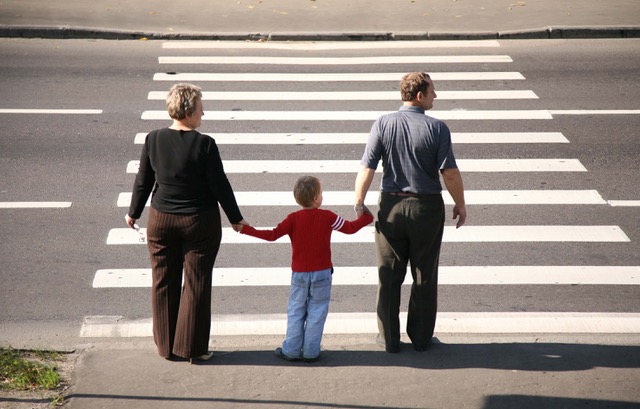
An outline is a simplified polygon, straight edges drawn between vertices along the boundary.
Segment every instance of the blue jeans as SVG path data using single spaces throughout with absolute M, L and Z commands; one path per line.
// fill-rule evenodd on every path
M 285 355 L 292 358 L 304 358 L 311 359 L 319 356 L 322 335 L 325 322 L 327 317 L 329 305 L 332 279 L 332 269 L 310 272 L 292 272 L 286 336 L 281 349 Z

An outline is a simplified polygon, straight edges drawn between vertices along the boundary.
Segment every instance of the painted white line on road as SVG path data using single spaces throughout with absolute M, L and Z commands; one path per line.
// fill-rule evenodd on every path
M 465 201 L 467 205 L 494 205 L 547 204 L 607 204 L 596 190 L 470 190 L 465 192 Z M 285 191 L 278 192 L 260 191 L 250 191 L 244 192 L 236 191 L 235 196 L 240 206 L 297 206 L 291 192 Z M 353 191 L 325 191 L 323 195 L 323 206 L 353 206 L 354 195 Z M 371 206 L 377 205 L 379 194 L 372 192 L 366 198 L 366 205 Z M 453 204 L 453 200 L 448 192 L 443 191 L 442 195 L 446 204 Z M 126 195 L 123 202 L 128 204 Z M 129 203 L 131 194 L 128 194 Z
M 640 313 L 585 313 L 563 312 L 471 312 L 467 313 L 455 312 L 439 312 L 435 328 L 436 336 L 440 333 L 465 334 L 562 334 L 573 333 L 596 334 L 640 334 Z M 231 315 L 213 314 L 211 324 L 211 333 L 217 336 L 242 335 L 283 335 L 286 331 L 286 314 L 237 314 Z M 87 316 L 84 321 L 80 331 L 80 336 L 86 338 L 152 337 L 152 319 L 127 320 L 120 316 Z M 374 334 L 378 332 L 376 313 L 333 313 L 329 312 L 323 333 L 328 334 Z M 407 313 L 400 313 L 401 329 L 406 327 Z
M 640 285 L 640 266 L 439 266 L 439 285 Z M 214 267 L 212 287 L 289 286 L 291 279 L 291 269 L 287 267 L 261 268 L 251 267 L 228 268 Z M 137 269 L 101 269 L 96 272 L 93 282 L 93 288 L 149 288 L 152 281 L 150 268 L 141 268 Z M 335 266 L 335 272 L 333 276 L 333 285 L 378 285 L 377 266 L 357 267 Z M 412 281 L 409 270 L 404 285 L 411 285 Z
M 373 121 L 383 115 L 391 113 L 388 111 L 205 111 L 202 121 L 314 121 Z M 543 119 L 553 119 L 548 110 L 455 110 L 451 111 L 428 111 L 429 116 L 443 120 L 510 120 Z M 169 120 L 170 118 L 166 110 L 150 110 L 142 112 L 141 120 Z
M 242 160 L 224 160 L 223 164 L 226 173 L 300 173 L 304 174 L 317 173 L 355 173 L 361 168 L 360 161 L 353 160 Z M 457 164 L 461 172 L 585 172 L 588 170 L 576 159 L 458 159 Z M 138 173 L 139 160 L 132 160 L 127 165 L 126 173 Z M 376 172 L 381 173 L 383 169 L 379 166 Z
M 586 172 L 587 170 L 578 159 L 461 159 L 456 161 L 462 172 Z
M 162 48 L 167 49 L 266 49 L 291 50 L 343 50 L 366 49 L 387 49 L 456 48 L 498 48 L 501 44 L 496 40 L 462 40 L 450 41 L 426 40 L 424 41 L 297 41 L 293 42 L 281 41 L 175 41 L 163 42 Z
M 119 193 L 118 198 L 116 203 L 117 207 L 129 207 L 131 201 L 132 193 L 130 192 L 123 192 Z M 146 207 L 149 207 L 150 205 L 151 198 L 149 198 L 146 203 Z M 237 191 L 236 193 L 236 199 L 237 197 Z
M 185 81 L 203 82 L 207 81 L 238 82 L 343 82 L 391 81 L 398 83 L 406 73 L 155 73 L 153 79 L 155 81 L 170 81 L 174 82 Z M 520 72 L 430 72 L 430 77 L 435 81 L 468 81 L 491 80 L 524 80 L 525 78 Z
M 230 144 L 245 144 L 249 145 L 258 144 L 275 144 L 279 145 L 296 144 L 365 144 L 369 135 L 368 133 L 204 133 L 215 139 L 217 145 Z M 498 144 L 527 143 L 569 143 L 568 139 L 560 132 L 453 132 L 451 135 L 453 144 L 487 144 L 491 143 Z M 143 144 L 148 133 L 136 133 L 134 140 L 134 144 Z
M 466 132 L 452 132 L 451 136 L 453 144 L 487 144 L 491 143 L 496 144 L 527 143 L 569 143 L 569 140 L 560 132 Z
M 567 205 L 598 205 L 607 203 L 596 190 L 470 190 L 465 192 L 465 201 L 467 205 L 556 205 L 560 204 Z M 235 196 L 239 206 L 297 206 L 291 191 L 236 191 Z M 323 206 L 353 206 L 354 193 L 350 191 L 324 191 L 323 196 Z M 129 207 L 132 196 L 131 192 L 121 192 L 118 196 L 117 207 Z M 372 192 L 365 199 L 366 206 L 377 206 L 379 194 Z M 447 191 L 442 192 L 445 204 L 453 204 L 453 200 Z
M 556 225 L 513 225 L 509 226 L 467 226 L 457 229 L 453 226 L 446 226 L 444 230 L 443 242 L 465 242 L 469 243 L 478 242 L 630 242 L 629 238 L 618 226 L 612 225 L 582 226 Z M 290 243 L 289 236 L 283 236 L 275 242 L 269 242 L 235 232 L 231 227 L 223 228 L 222 244 L 283 244 Z M 106 244 L 116 245 L 146 244 L 140 242 L 138 233 L 130 228 L 114 228 L 109 231 Z M 356 233 L 351 235 L 336 233 L 332 235 L 332 243 L 374 243 L 374 226 L 366 226 Z M 271 229 L 274 227 L 262 227 L 256 226 L 257 229 Z M 146 237 L 146 229 L 144 228 L 140 230 Z
M 610 206 L 615 207 L 640 207 L 640 200 L 609 200 L 608 202 Z
M 452 242 L 630 242 L 629 237 L 617 226 L 580 226 L 558 225 L 542 225 L 536 226 L 522 225 L 514 226 L 468 226 L 458 229 L 452 226 L 446 226 L 443 241 Z M 372 229 L 371 235 L 373 237 L 373 227 Z
M 212 92 L 204 91 L 202 99 L 206 101 L 212 100 L 217 101 L 376 101 L 380 100 L 399 101 L 400 96 L 398 91 L 371 91 L 349 92 L 228 92 Z M 538 99 L 537 95 L 531 90 L 511 90 L 439 91 L 437 92 L 438 100 L 491 100 L 514 99 Z M 165 100 L 168 92 L 158 91 L 153 91 L 148 94 L 148 100 Z
M 264 57 L 258 56 L 162 56 L 158 57 L 159 64 L 219 64 L 223 65 L 232 64 L 249 65 L 253 64 L 266 65 L 361 65 L 384 64 L 439 64 L 444 63 L 448 64 L 461 63 L 509 63 L 514 61 L 507 55 L 447 55 L 441 56 L 425 55 L 423 56 L 382 56 L 360 57 L 280 57 L 268 56 Z
M 361 168 L 360 161 L 338 160 L 289 160 L 285 161 L 277 160 L 270 161 L 231 160 L 223 162 L 226 173 L 355 173 Z M 544 172 L 561 171 L 565 172 L 586 171 L 577 159 L 460 159 L 456 161 L 462 172 Z M 382 172 L 381 166 L 377 168 L 377 172 Z
M 640 115 L 640 110 L 550 110 L 549 112 L 553 115 Z
M 77 114 L 81 115 L 86 114 L 101 114 L 104 112 L 102 110 L 92 109 L 0 109 L 0 114 Z
M 0 208 L 6 209 L 35 208 L 67 208 L 72 206 L 72 202 L 0 202 Z
M 126 168 L 126 173 L 129 174 L 137 174 L 139 170 L 139 160 L 135 160 L 133 161 L 129 161 Z

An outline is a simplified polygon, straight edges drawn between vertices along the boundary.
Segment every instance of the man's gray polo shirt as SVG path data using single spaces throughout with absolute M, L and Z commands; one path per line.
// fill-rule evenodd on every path
M 413 106 L 401 106 L 398 112 L 388 114 L 380 117 L 373 124 L 361 162 L 362 165 L 375 170 L 382 158 L 383 174 L 381 186 L 381 192 L 407 192 L 424 195 L 441 193 L 442 189 L 440 182 L 439 171 L 449 168 L 457 168 L 452 148 L 449 128 L 444 122 L 426 115 L 422 108 Z

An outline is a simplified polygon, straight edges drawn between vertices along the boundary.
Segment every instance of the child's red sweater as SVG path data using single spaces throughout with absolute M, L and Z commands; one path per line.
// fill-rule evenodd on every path
M 371 214 L 365 214 L 353 221 L 347 221 L 332 211 L 321 209 L 303 209 L 289 214 L 276 228 L 269 230 L 258 230 L 250 226 L 243 226 L 241 233 L 269 241 L 274 241 L 285 235 L 289 235 L 292 246 L 292 272 L 310 272 L 328 269 L 332 267 L 330 240 L 332 231 L 336 230 L 346 234 L 353 234 L 374 220 Z

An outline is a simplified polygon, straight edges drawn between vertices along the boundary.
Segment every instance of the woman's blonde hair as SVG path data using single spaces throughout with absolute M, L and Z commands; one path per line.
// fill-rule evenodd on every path
M 315 199 L 320 192 L 321 187 L 319 179 L 315 177 L 311 176 L 301 176 L 296 182 L 293 189 L 294 197 L 296 201 L 300 206 L 305 207 L 311 207 L 313 204 Z
M 193 114 L 197 108 L 197 101 L 202 98 L 201 88 L 192 84 L 184 83 L 180 83 L 172 86 L 168 93 L 166 100 L 167 111 L 172 119 L 184 119 L 187 114 Z

